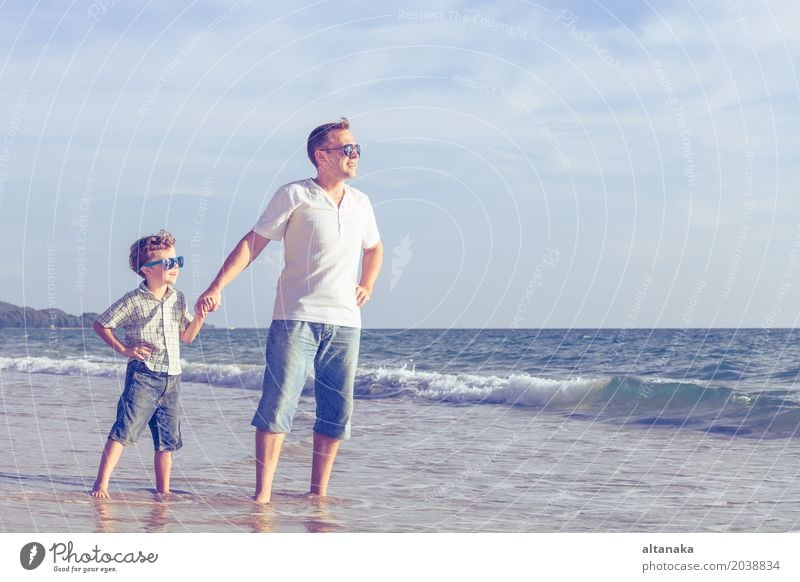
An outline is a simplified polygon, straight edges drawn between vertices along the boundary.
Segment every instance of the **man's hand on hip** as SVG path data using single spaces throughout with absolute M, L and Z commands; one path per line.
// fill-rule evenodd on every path
M 370 298 L 371 294 L 371 290 L 370 290 L 360 285 L 356 285 L 356 294 L 357 306 L 360 307 L 364 305 Z

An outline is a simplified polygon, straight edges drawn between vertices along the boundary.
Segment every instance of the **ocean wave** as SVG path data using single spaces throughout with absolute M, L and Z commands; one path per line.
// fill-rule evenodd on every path
M 449 374 L 401 367 L 397 368 L 360 368 L 356 376 L 355 395 L 358 399 L 406 398 L 446 404 L 505 405 L 560 414 L 570 418 L 625 424 L 695 429 L 717 434 L 766 437 L 800 437 L 800 405 L 794 392 L 745 392 L 698 382 L 655 377 L 615 376 L 577 377 L 558 379 L 519 374 L 505 376 L 470 374 Z M 115 377 L 125 371 L 120 362 L 83 359 L 55 359 L 44 357 L 0 358 L 0 370 L 34 374 Z M 211 364 L 183 362 L 183 381 L 260 390 L 264 366 Z M 305 386 L 305 394 L 313 390 L 313 377 Z
M 706 382 L 681 381 L 667 378 L 616 377 L 580 377 L 564 379 L 554 379 L 518 374 L 505 377 L 464 374 L 446 374 L 402 369 L 361 370 L 356 381 L 356 395 L 361 398 L 387 398 L 403 396 L 448 403 L 501 404 L 560 413 L 571 418 L 628 424 L 702 430 L 710 433 L 757 437 L 800 437 L 800 405 L 795 394 L 750 393 L 710 385 Z
M 434 401 L 453 403 L 469 403 L 502 404 L 534 408 L 559 407 L 578 404 L 607 385 L 608 378 L 575 378 L 562 380 L 537 377 L 524 374 L 513 374 L 507 377 L 469 374 L 446 374 L 397 368 L 391 369 L 380 368 L 371 370 L 360 370 L 356 380 L 355 394 L 361 398 L 382 398 L 400 396 L 412 396 Z
M 94 377 L 114 377 L 124 374 L 125 364 L 123 360 L 114 361 L 102 360 L 97 361 L 81 358 L 54 359 L 47 357 L 32 357 L 10 358 L 0 357 L 0 371 L 6 371 L 33 374 L 47 374 L 67 376 Z M 242 386 L 249 389 L 260 389 L 263 375 L 263 366 L 204 364 L 190 363 L 182 360 L 182 381 L 227 386 Z
M 235 365 L 194 363 L 182 362 L 182 381 L 224 386 L 233 386 L 256 390 L 261 390 L 264 371 L 264 366 L 252 365 Z
M 32 374 L 47 374 L 69 376 L 88 376 L 115 377 L 123 370 L 117 362 L 96 361 L 80 358 L 55 359 L 46 357 L 24 357 L 14 358 L 0 357 L 0 370 Z

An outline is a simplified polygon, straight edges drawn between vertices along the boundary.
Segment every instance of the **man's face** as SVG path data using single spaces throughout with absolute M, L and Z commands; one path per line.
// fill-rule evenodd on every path
M 356 177 L 358 163 L 360 156 L 355 151 L 348 157 L 341 151 L 341 147 L 347 144 L 355 144 L 357 143 L 352 133 L 348 130 L 336 130 L 328 133 L 325 151 L 321 151 L 321 160 L 319 157 L 318 168 L 334 177 L 344 179 L 351 179 Z

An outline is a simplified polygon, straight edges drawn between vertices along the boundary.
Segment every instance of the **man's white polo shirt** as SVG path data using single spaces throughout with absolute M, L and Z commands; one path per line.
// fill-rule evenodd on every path
M 278 281 L 273 319 L 303 321 L 353 327 L 361 327 L 360 310 L 357 305 L 355 294 L 362 249 L 370 249 L 381 242 L 373 210 L 367 195 L 349 185 L 345 185 L 345 194 L 338 207 L 324 189 L 310 178 L 281 186 L 276 192 L 253 229 L 258 234 L 271 240 L 283 240 L 285 265 Z

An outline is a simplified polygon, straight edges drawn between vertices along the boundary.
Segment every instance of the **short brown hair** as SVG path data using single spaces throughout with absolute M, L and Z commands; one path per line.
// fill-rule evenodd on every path
M 349 120 L 343 116 L 338 122 L 324 124 L 317 127 L 310 133 L 307 142 L 307 154 L 312 163 L 316 167 L 315 151 L 324 147 L 327 142 L 328 135 L 331 131 L 346 130 L 350 128 Z
M 167 249 L 174 246 L 176 241 L 175 237 L 170 233 L 161 229 L 158 233 L 143 237 L 134 242 L 130 248 L 129 263 L 131 269 L 142 277 L 141 269 L 144 264 L 150 261 L 155 251 Z

